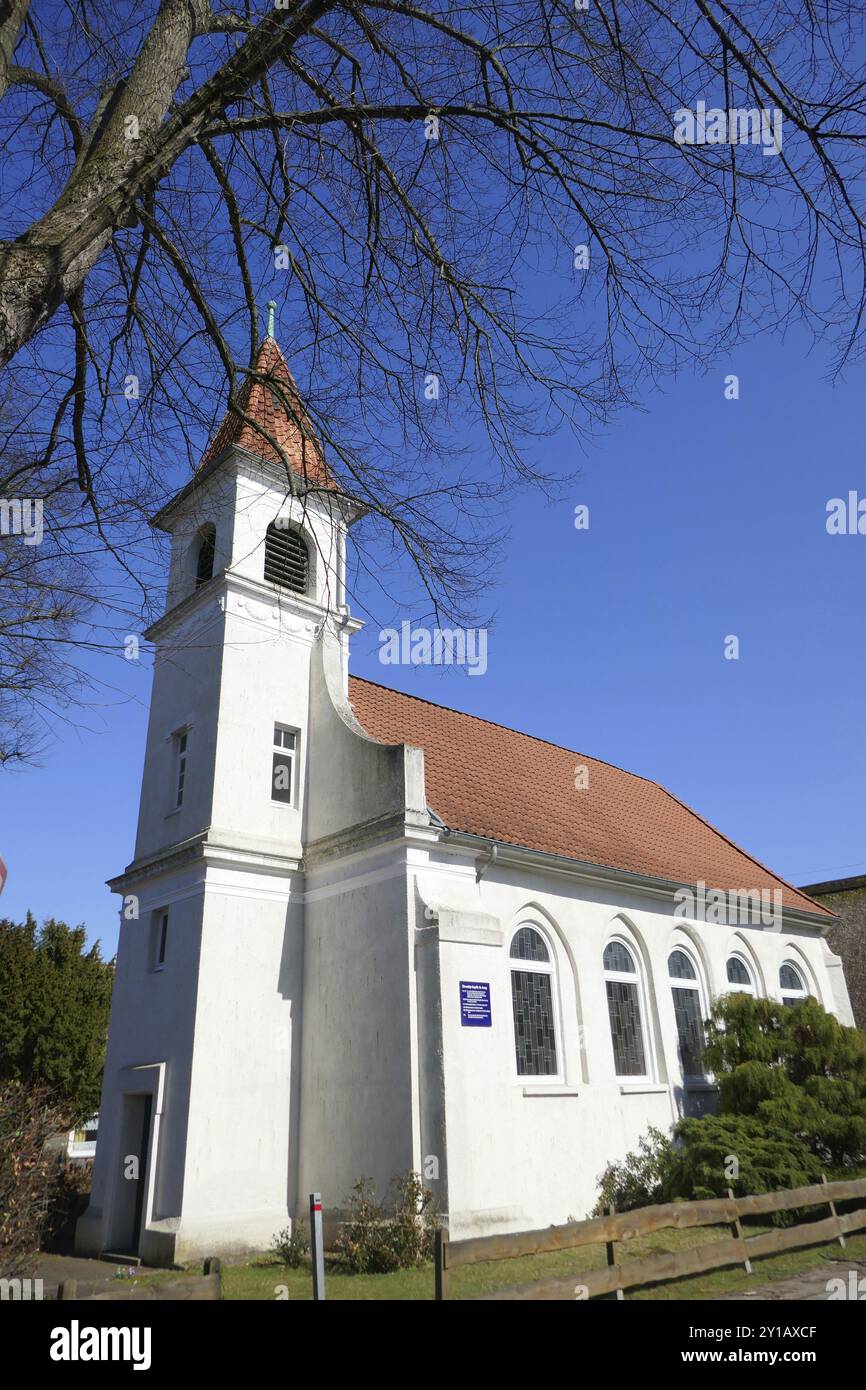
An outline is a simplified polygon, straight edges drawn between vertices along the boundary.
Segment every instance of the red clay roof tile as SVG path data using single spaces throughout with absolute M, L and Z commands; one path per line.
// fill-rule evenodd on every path
M 239 403 L 246 413 L 280 445 L 296 475 L 311 485 L 336 490 L 337 484 L 325 460 L 322 448 L 302 401 L 296 384 L 276 340 L 269 337 L 261 344 L 255 365 L 256 371 L 273 378 L 284 387 L 293 405 L 294 417 L 287 412 L 266 383 L 249 377 L 239 392 Z M 282 463 L 279 453 L 261 433 L 234 412 L 228 409 L 199 466 L 203 468 L 232 444 L 271 462 Z
M 781 889 L 783 905 L 825 916 L 833 914 L 766 869 L 658 783 L 529 735 L 350 676 L 349 697 L 360 723 L 375 738 L 386 743 L 406 743 L 424 749 L 427 803 L 448 827 L 506 843 L 688 885 L 702 881 L 711 889 L 759 891 Z M 574 775 L 580 764 L 588 768 L 588 786 L 577 790 Z

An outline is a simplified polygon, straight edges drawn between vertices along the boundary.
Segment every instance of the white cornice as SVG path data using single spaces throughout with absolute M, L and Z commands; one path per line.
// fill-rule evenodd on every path
M 190 866 L 198 861 L 204 867 L 222 867 L 275 876 L 286 876 L 296 874 L 302 869 L 300 846 L 292 853 L 253 850 L 248 847 L 207 839 L 207 831 L 186 841 L 169 846 L 153 855 L 134 861 L 119 875 L 107 881 L 112 891 L 124 893 L 132 886 Z
M 155 642 L 165 639 L 177 625 L 184 623 L 201 609 L 204 622 L 215 620 L 216 614 L 203 614 L 207 605 L 215 602 L 220 612 L 229 612 L 265 626 L 271 626 L 287 617 L 294 618 L 299 625 L 295 630 L 298 635 L 306 635 L 311 642 L 324 622 L 329 621 L 342 633 L 353 635 L 364 626 L 362 621 L 351 616 L 347 608 L 326 608 L 310 598 L 240 574 L 227 568 L 199 589 L 188 595 L 159 618 L 144 633 L 145 640 Z
M 436 828 L 420 821 L 416 823 L 407 820 L 405 810 L 399 810 L 375 819 L 356 824 L 307 844 L 304 856 L 305 864 L 310 871 L 316 871 L 337 859 L 341 864 L 350 864 L 357 859 L 367 857 L 370 851 L 393 845 L 399 845 L 407 849 L 422 847 L 428 851 L 439 841 L 439 833 Z
M 668 899 L 677 891 L 687 889 L 694 890 L 694 885 L 610 866 L 599 865 L 565 856 L 515 845 L 467 832 L 446 829 L 440 836 L 440 846 L 447 850 L 451 846 L 461 857 L 467 853 L 488 855 L 492 845 L 496 848 L 496 863 L 498 867 L 506 865 L 522 868 L 535 868 L 582 882 L 621 886 L 626 885 L 634 890 L 659 899 Z M 783 910 L 783 924 L 804 926 L 825 936 L 838 919 L 786 906 Z

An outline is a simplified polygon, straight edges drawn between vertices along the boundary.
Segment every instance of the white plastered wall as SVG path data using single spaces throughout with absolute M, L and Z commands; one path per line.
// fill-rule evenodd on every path
M 684 1092 L 667 960 L 676 945 L 684 947 L 697 964 L 704 1001 L 727 990 L 726 960 L 734 950 L 749 958 L 761 992 L 779 998 L 778 969 L 786 959 L 798 965 L 819 1001 L 839 1013 L 839 976 L 828 971 L 821 932 L 798 925 L 775 930 L 688 923 L 674 917 L 672 902 L 621 886 L 581 883 L 564 875 L 495 866 L 476 883 L 475 864 L 432 855 L 428 864 L 415 872 L 418 897 L 417 936 L 438 935 L 442 1043 L 443 1129 L 447 1136 L 447 1200 L 452 1238 L 545 1226 L 588 1215 L 598 1198 L 598 1178 L 608 1162 L 624 1157 L 651 1125 L 667 1131 L 679 1116 L 687 1097 L 699 1108 L 706 1102 L 699 1089 Z M 508 949 L 512 931 L 523 922 L 536 926 L 554 951 L 559 1074 L 556 1078 L 519 1077 L 516 1072 Z M 626 941 L 639 964 L 648 1078 L 616 1078 L 602 965 L 603 946 L 615 935 Z M 459 987 L 461 979 L 490 983 L 492 1024 L 489 1028 L 462 1026 Z

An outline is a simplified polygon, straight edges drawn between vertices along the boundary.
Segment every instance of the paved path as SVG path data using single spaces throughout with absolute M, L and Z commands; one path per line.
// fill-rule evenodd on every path
M 59 1282 L 70 1278 L 78 1280 L 78 1296 L 104 1293 L 114 1290 L 127 1290 L 133 1281 L 119 1279 L 118 1274 L 124 1267 L 112 1262 L 58 1254 L 43 1253 L 38 1258 L 35 1274 L 44 1280 L 44 1299 L 55 1299 Z M 142 1265 L 136 1272 L 142 1275 L 158 1272 Z
M 750 1301 L 828 1301 L 833 1296 L 837 1299 L 866 1301 L 866 1261 L 846 1258 L 841 1249 L 838 1256 L 821 1262 L 820 1266 L 754 1290 L 741 1293 L 729 1292 L 720 1297 L 725 1300 Z
M 109 1261 L 45 1253 L 37 1261 L 36 1276 L 43 1279 L 43 1299 L 56 1300 L 58 1284 L 66 1279 L 77 1280 L 76 1298 L 104 1300 L 216 1300 L 221 1298 L 221 1281 L 218 1273 L 208 1275 L 178 1273 L 177 1278 L 162 1280 L 152 1285 L 144 1284 L 136 1277 L 118 1278 L 118 1272 L 129 1272 L 129 1268 Z M 134 1271 L 137 1276 L 160 1272 L 141 1265 Z

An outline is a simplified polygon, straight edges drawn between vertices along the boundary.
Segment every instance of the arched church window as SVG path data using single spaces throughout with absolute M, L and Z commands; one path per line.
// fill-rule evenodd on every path
M 309 573 L 309 555 L 306 543 L 298 531 L 276 520 L 267 527 L 265 546 L 264 579 L 301 595 L 307 592 Z
M 613 940 L 606 946 L 603 957 L 603 965 L 616 1075 L 623 1078 L 648 1076 L 647 1056 L 642 1015 L 640 982 L 637 966 L 630 950 L 623 941 Z
M 196 565 L 196 589 L 212 578 L 214 565 L 216 533 L 214 526 L 209 524 L 201 529 Z
M 803 978 L 799 970 L 790 962 L 786 962 L 781 966 L 779 977 L 781 995 L 783 1004 L 787 1006 L 792 1006 L 805 1001 L 808 996 L 808 992 Z
M 528 1075 L 558 1076 L 555 1006 L 554 966 L 547 942 L 537 928 L 522 924 L 513 935 L 510 950 L 512 1001 L 517 1073 L 521 1076 Z
M 755 985 L 750 971 L 744 960 L 735 954 L 728 958 L 726 969 L 727 981 L 732 987 L 732 992 L 742 992 L 754 996 L 756 992 Z
M 677 1033 L 679 1057 L 684 1079 L 702 1078 L 704 1074 L 703 1053 L 705 1042 L 703 1022 L 703 1007 L 701 989 L 695 964 L 685 950 L 678 948 L 671 952 L 668 962 Z

